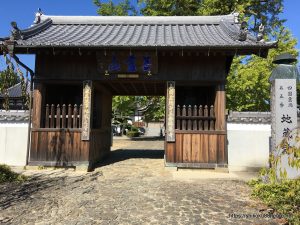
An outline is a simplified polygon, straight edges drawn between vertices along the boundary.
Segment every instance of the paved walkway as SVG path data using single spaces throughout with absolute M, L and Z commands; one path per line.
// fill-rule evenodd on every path
M 244 218 L 230 218 L 229 215 L 242 216 L 258 215 L 266 214 L 266 211 L 259 211 L 266 208 L 255 201 L 251 200 L 249 195 L 250 191 L 246 184 L 242 181 L 229 179 L 195 179 L 195 176 L 190 179 L 180 176 L 173 176 L 179 172 L 165 169 L 163 163 L 163 142 L 158 140 L 154 141 L 140 141 L 118 140 L 113 146 L 112 158 L 90 173 L 59 169 L 55 170 L 47 170 L 27 171 L 23 172 L 33 177 L 22 185 L 14 184 L 0 185 L 0 224 L 99 224 L 134 224 L 138 225 L 149 224 L 278 224 L 276 220 L 272 219 Z M 143 147 L 144 150 L 135 150 Z M 121 148 L 126 150 L 117 150 Z

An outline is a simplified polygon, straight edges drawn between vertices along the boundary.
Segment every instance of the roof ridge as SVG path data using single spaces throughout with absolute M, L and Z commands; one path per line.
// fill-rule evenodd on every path
M 49 18 L 53 24 L 109 24 L 107 23 L 114 24 L 219 24 L 223 20 L 229 20 L 233 22 L 235 17 L 232 13 L 228 15 L 206 16 L 63 16 L 41 15 L 41 21 L 45 21 Z

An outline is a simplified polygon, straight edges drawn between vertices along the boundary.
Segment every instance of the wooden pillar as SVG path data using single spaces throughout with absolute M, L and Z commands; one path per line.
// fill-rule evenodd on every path
M 226 123 L 225 114 L 226 104 L 225 85 L 223 84 L 219 84 L 216 88 L 215 109 L 215 118 L 216 116 L 215 130 L 219 130 L 226 131 Z M 216 151 L 217 157 L 217 163 L 220 164 L 227 164 L 228 162 L 227 141 L 226 135 L 227 134 L 218 136 L 217 143 L 217 153 Z
M 43 111 L 42 109 L 44 90 L 44 85 L 41 83 L 34 83 L 33 98 L 33 102 L 32 121 L 32 127 L 35 128 L 39 128 L 41 127 L 42 111 Z
M 82 127 L 81 140 L 86 141 L 90 140 L 90 136 L 92 112 L 92 81 L 84 81 L 83 84 L 83 99 L 82 118 Z
M 218 86 L 217 84 L 216 90 L 215 105 L 214 103 L 216 121 L 215 125 L 215 129 L 218 130 L 226 130 L 225 110 L 226 106 L 225 89 L 225 85 L 223 84 L 219 84 Z

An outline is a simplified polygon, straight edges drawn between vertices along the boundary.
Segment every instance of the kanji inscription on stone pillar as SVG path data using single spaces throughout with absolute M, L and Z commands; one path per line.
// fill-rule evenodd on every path
M 81 140 L 85 141 L 90 139 L 90 132 L 91 114 L 91 107 L 92 89 L 92 81 L 84 81 L 83 84 L 83 99 L 82 118 L 82 127 Z
M 272 142 L 273 149 L 280 144 L 283 138 L 287 137 L 290 131 L 297 127 L 297 109 L 296 94 L 297 96 L 296 89 L 296 79 L 275 79 L 272 83 L 272 89 L 271 93 L 272 99 L 272 131 L 273 144 Z
M 167 83 L 167 93 L 166 118 L 166 141 L 169 142 L 175 142 L 175 83 L 174 81 L 170 81 L 168 82 Z

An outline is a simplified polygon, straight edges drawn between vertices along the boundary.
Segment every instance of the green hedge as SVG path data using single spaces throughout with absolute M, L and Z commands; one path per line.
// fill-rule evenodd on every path
M 18 181 L 22 181 L 26 180 L 26 176 L 22 175 L 19 174 L 12 171 L 10 167 L 6 165 L 0 164 L 0 183 L 9 182 Z
M 128 131 L 127 134 L 128 137 L 139 137 L 140 135 L 138 131 Z
M 258 180 L 254 180 L 249 182 L 249 184 L 252 188 L 252 195 L 260 199 L 270 207 L 275 209 L 279 213 L 286 217 L 290 224 L 300 224 L 300 179 L 292 180 L 283 180 L 282 182 L 276 183 L 275 182 L 267 183 L 262 182 L 259 178 Z

